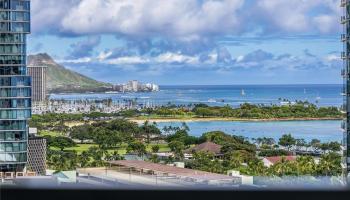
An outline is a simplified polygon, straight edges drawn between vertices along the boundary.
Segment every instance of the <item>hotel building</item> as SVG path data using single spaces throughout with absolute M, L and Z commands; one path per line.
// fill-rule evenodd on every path
M 24 171 L 27 161 L 28 129 L 28 120 L 31 116 L 31 78 L 27 75 L 26 60 L 26 35 L 30 33 L 30 0 L 0 0 L 0 171 Z
M 47 75 L 46 76 L 47 67 L 45 66 L 29 66 L 27 67 L 28 71 L 28 75 L 30 75 L 32 80 L 32 100 L 33 104 L 36 104 L 41 103 L 45 101 L 47 96 L 47 91 L 46 87 Z

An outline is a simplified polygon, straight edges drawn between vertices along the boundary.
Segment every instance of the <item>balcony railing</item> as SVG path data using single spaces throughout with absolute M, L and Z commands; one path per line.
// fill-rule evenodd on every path
M 345 107 L 343 106 L 341 106 L 339 110 L 341 113 L 346 114 L 346 112 L 347 112 Z
M 341 123 L 341 127 L 344 131 L 346 128 L 346 123 L 347 122 L 343 121 Z
M 345 16 L 341 16 L 341 24 L 344 24 L 349 21 L 349 20 L 350 19 Z
M 343 87 L 341 95 L 344 96 L 348 95 L 347 94 L 346 92 L 348 91 L 344 88 Z
M 346 52 L 341 52 L 341 59 L 345 60 L 346 59 L 348 58 L 348 55 L 347 57 Z
M 345 77 L 346 73 L 345 69 L 341 69 L 341 76 L 344 77 Z
M 349 2 L 349 0 L 341 0 L 341 7 L 345 7 Z
M 344 42 L 348 40 L 349 38 L 349 37 L 345 35 L 347 34 L 341 34 L 341 41 Z

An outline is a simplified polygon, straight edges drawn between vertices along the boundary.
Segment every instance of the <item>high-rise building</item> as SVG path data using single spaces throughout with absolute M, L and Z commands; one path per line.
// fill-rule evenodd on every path
M 127 85 L 129 90 L 133 92 L 138 92 L 139 88 L 139 82 L 136 80 L 132 80 L 130 81 L 129 81 Z
M 349 173 L 350 169 L 350 72 L 350 16 L 350 0 L 341 0 L 341 5 L 344 9 L 344 16 L 341 17 L 341 22 L 344 26 L 344 34 L 341 35 L 341 39 L 343 44 L 344 51 L 341 56 L 344 61 L 343 64 L 344 66 L 342 70 L 342 75 L 344 79 L 344 85 L 343 90 L 344 100 L 343 113 L 347 115 L 342 125 L 344 132 L 343 142 L 344 146 L 343 165 L 344 174 L 346 178 Z
M 29 76 L 30 74 L 32 81 L 32 98 L 33 104 L 36 103 L 41 103 L 45 101 L 47 96 L 46 82 L 47 77 L 46 73 L 47 67 L 45 66 L 29 66 L 27 67 L 28 73 Z
M 28 124 L 27 120 L 31 117 L 31 78 L 27 75 L 26 64 L 26 35 L 30 33 L 30 0 L 0 0 L 0 171 L 24 171 L 27 161 L 28 129 Z

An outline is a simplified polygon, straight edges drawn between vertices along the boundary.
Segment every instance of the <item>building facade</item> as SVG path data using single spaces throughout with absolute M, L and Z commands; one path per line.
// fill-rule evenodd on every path
M 27 161 L 28 129 L 28 120 L 31 116 L 31 78 L 27 75 L 26 62 L 26 35 L 30 33 L 30 0 L 0 0 L 0 171 L 24 171 Z
M 36 172 L 36 174 L 41 175 L 45 175 L 46 173 L 46 139 L 41 137 L 33 136 L 29 136 L 28 145 L 28 158 L 27 169 L 32 172 Z
M 346 177 L 349 173 L 350 169 L 350 150 L 349 152 L 350 146 L 350 72 L 350 16 L 350 0 L 342 0 L 341 5 L 344 9 L 344 14 L 341 18 L 341 24 L 343 24 L 343 28 L 344 32 L 341 37 L 343 44 L 344 51 L 341 56 L 343 60 L 343 64 L 344 66 L 342 70 L 342 75 L 344 79 L 344 85 L 343 89 L 344 101 L 343 111 L 346 116 L 342 125 L 342 127 L 344 130 L 344 136 L 343 140 L 344 148 L 343 164 L 344 174 Z
M 31 76 L 32 82 L 32 100 L 33 104 L 40 103 L 44 102 L 46 100 L 47 96 L 47 92 L 46 85 L 47 77 L 46 73 L 47 67 L 45 66 L 29 66 L 27 67 L 28 73 L 28 75 Z

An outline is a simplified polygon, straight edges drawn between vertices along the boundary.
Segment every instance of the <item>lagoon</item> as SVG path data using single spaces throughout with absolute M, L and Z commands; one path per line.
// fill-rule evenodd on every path
M 190 129 L 190 135 L 197 136 L 201 136 L 203 133 L 211 131 L 223 131 L 227 133 L 241 136 L 249 138 L 249 139 L 261 137 L 269 137 L 273 138 L 277 141 L 284 134 L 290 133 L 296 138 L 302 138 L 306 140 L 306 141 L 310 141 L 315 138 L 320 140 L 323 142 L 336 141 L 341 142 L 343 136 L 343 132 L 341 128 L 341 120 L 317 120 L 315 121 L 273 121 L 255 122 L 247 121 L 249 122 L 231 121 L 198 121 L 186 122 Z M 162 129 L 165 126 L 181 126 L 181 122 L 157 122 L 158 127 Z

